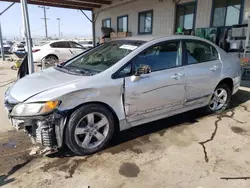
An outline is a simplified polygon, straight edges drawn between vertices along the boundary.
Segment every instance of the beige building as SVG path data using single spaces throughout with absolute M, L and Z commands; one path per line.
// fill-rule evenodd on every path
M 189 33 L 197 28 L 206 28 L 210 27 L 221 28 L 229 28 L 233 25 L 237 24 L 246 23 L 245 16 L 250 9 L 250 0 L 113 0 L 110 5 L 105 5 L 100 8 L 94 10 L 96 18 L 95 26 L 96 30 L 96 37 L 102 37 L 101 26 L 110 27 L 115 31 L 131 32 L 132 36 L 147 34 L 156 36 L 174 34 L 178 27 L 184 28 L 187 33 Z

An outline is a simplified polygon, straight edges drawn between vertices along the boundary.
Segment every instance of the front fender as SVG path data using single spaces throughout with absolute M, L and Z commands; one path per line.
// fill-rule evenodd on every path
M 59 111 L 66 111 L 71 110 L 85 103 L 96 102 L 100 102 L 106 104 L 112 108 L 116 114 L 119 120 L 125 119 L 125 115 L 123 105 L 122 95 L 123 87 L 123 79 L 116 79 L 111 81 L 107 84 L 103 84 L 97 83 L 88 88 L 81 88 L 81 83 L 74 83 L 59 87 L 48 90 L 40 93 L 28 99 L 25 103 L 40 102 L 48 101 L 53 100 L 60 100 L 61 104 L 58 108 Z

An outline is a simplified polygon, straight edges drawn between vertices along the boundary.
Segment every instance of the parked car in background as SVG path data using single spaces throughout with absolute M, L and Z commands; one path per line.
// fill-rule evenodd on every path
M 62 64 L 25 77 L 15 83 L 12 87 L 7 90 L 5 97 L 5 104 L 14 127 L 24 130 L 39 143 L 50 148 L 58 148 L 63 147 L 64 143 L 74 152 L 80 155 L 91 154 L 103 149 L 117 132 L 146 123 L 198 108 L 204 107 L 211 113 L 220 112 L 226 109 L 229 105 L 231 98 L 239 89 L 241 80 L 241 69 L 239 59 L 227 53 L 214 44 L 204 39 L 192 36 L 174 36 L 157 38 L 141 37 L 134 37 L 111 41 L 101 45 Z
M 3 43 L 3 49 L 5 53 L 9 53 L 11 48 L 11 45 L 7 43 Z M 0 54 L 1 52 L 1 45 L 0 47 Z
M 91 40 L 85 40 L 83 41 L 79 41 L 79 45 L 80 44 L 84 47 L 82 48 L 89 49 L 93 47 L 93 41 Z
M 25 52 L 25 45 L 21 43 L 15 43 L 11 48 L 10 50 L 12 53 L 17 52 Z
M 49 61 L 53 61 L 58 62 L 60 63 L 70 59 L 75 56 L 83 52 L 84 52 L 84 50 L 83 46 L 73 41 L 52 41 L 54 42 L 49 42 L 46 44 L 42 46 L 35 46 L 32 51 L 33 53 L 34 62 L 41 62 L 42 60 Z

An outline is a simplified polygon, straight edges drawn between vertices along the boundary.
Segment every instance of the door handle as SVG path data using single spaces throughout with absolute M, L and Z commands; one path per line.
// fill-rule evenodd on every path
M 171 79 L 172 79 L 178 80 L 186 74 L 183 73 L 175 73 L 172 77 L 171 75 Z
M 215 66 L 209 69 L 212 71 L 216 71 L 218 68 L 218 66 Z

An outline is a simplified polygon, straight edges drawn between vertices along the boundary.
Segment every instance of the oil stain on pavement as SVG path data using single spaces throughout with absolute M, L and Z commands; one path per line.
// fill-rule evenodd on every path
M 10 131 L 5 133 L 0 133 L 0 154 L 1 152 L 0 159 L 0 187 L 16 180 L 15 178 L 8 178 L 25 166 L 32 161 L 33 158 L 29 155 L 28 150 L 32 145 L 29 139 L 27 139 L 23 132 Z
M 239 127 L 234 127 L 236 126 L 232 127 L 231 128 L 231 129 L 234 133 L 239 134 L 243 134 L 247 132 L 247 131 Z
M 136 164 L 132 163 L 124 163 L 120 166 L 119 173 L 119 174 L 129 178 L 137 177 L 140 172 L 140 169 Z

